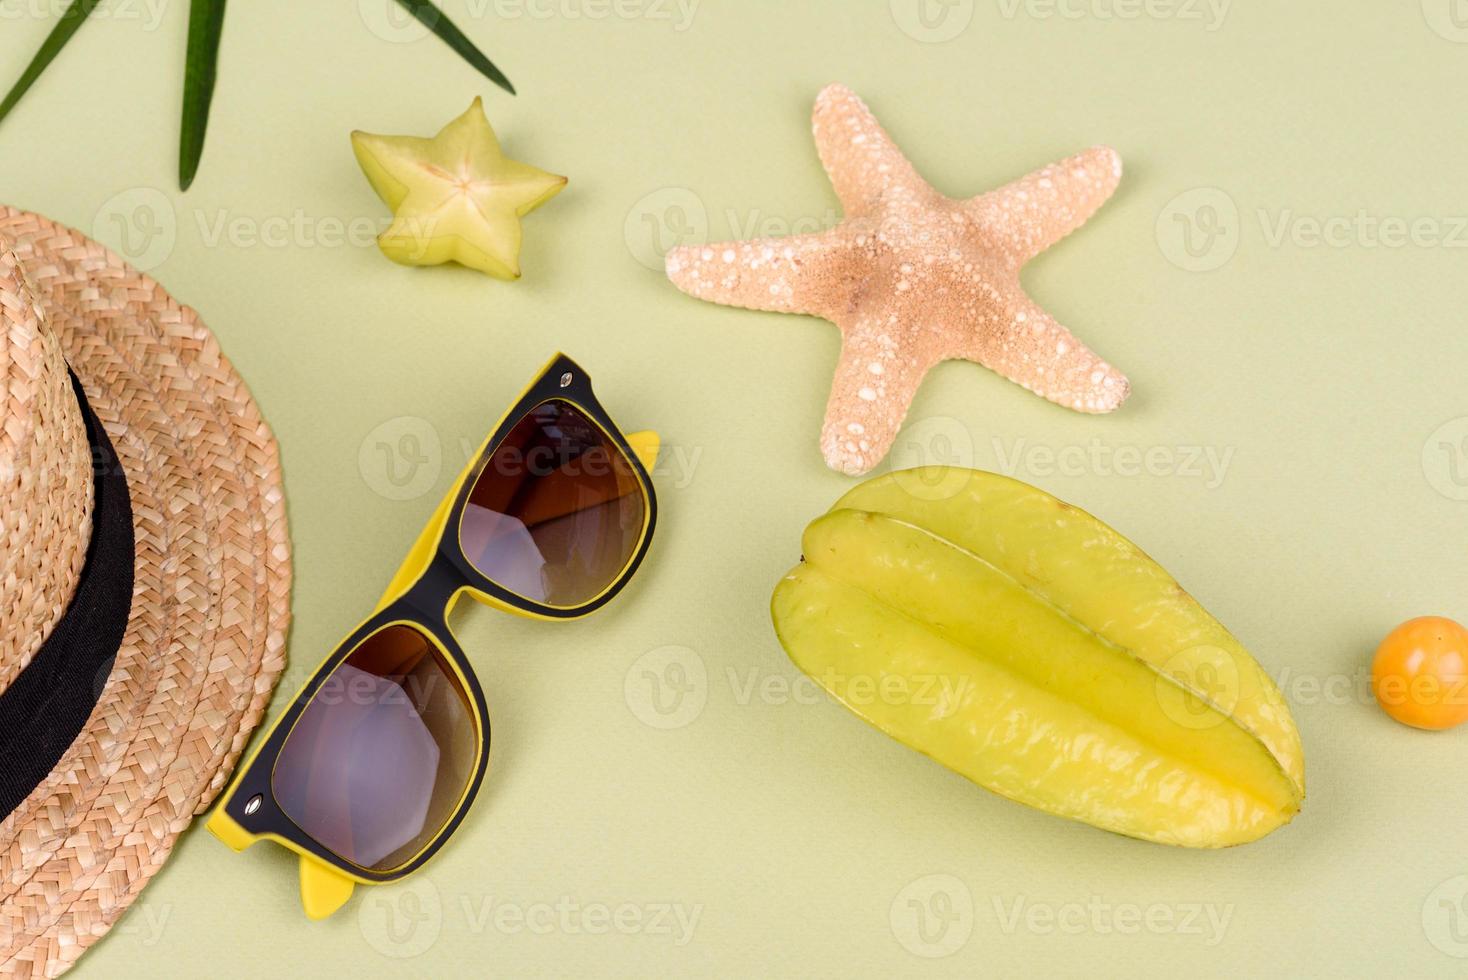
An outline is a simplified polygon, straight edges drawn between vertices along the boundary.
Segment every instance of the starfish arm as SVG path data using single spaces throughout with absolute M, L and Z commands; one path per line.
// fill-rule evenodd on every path
M 1004 330 L 973 331 L 971 345 L 957 354 L 979 363 L 1048 400 L 1083 413 L 1104 414 L 1117 409 L 1130 393 L 1130 384 L 1125 376 L 1098 356 L 1028 297 L 1022 295 L 1010 306 L 1010 326 Z
M 720 304 L 760 310 L 812 314 L 827 318 L 844 304 L 846 292 L 842 271 L 846 258 L 858 247 L 837 227 L 821 233 L 677 247 L 668 251 L 665 261 L 667 277 L 684 293 Z
M 1119 155 L 1111 147 L 1097 146 L 1079 154 L 1047 166 L 989 193 L 968 200 L 963 206 L 975 220 L 981 233 L 996 241 L 1016 268 L 1080 227 L 1112 194 L 1120 181 L 1122 166 Z
M 884 317 L 859 322 L 843 332 L 843 343 L 832 384 L 821 439 L 821 449 L 828 467 L 854 476 L 867 472 L 887 455 L 919 386 L 933 361 L 899 352 L 881 324 L 889 322 Z
M 928 186 L 893 142 L 861 99 L 843 85 L 833 84 L 823 89 L 817 98 L 812 117 L 812 128 L 820 160 L 847 215 L 869 212 L 885 201 L 901 196 L 910 196 L 929 191 Z

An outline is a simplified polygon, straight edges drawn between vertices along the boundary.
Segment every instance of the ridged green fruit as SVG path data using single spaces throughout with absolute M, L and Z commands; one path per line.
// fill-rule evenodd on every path
M 775 628 L 791 660 L 867 722 L 990 790 L 1045 811 L 1137 838 L 1190 847 L 1222 847 L 1255 840 L 1291 820 L 1304 798 L 1303 754 L 1297 730 L 1278 688 L 1231 634 L 1137 546 L 1092 516 L 1020 481 L 980 471 L 933 467 L 884 475 L 852 490 L 804 532 L 802 562 L 778 584 L 771 602 Z

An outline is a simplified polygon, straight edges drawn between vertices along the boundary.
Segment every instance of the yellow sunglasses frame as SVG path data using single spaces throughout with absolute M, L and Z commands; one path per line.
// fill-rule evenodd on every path
M 620 442 L 629 454 L 647 502 L 641 533 L 629 564 L 602 592 L 574 608 L 553 607 L 497 596 L 466 579 L 448 594 L 439 621 L 447 632 L 448 617 L 465 593 L 490 607 L 529 618 L 548 620 L 579 618 L 592 612 L 627 581 L 646 549 L 654 523 L 655 497 L 650 476 L 661 445 L 657 432 L 644 431 L 621 435 L 592 394 L 586 373 L 563 354 L 553 356 L 498 420 L 437 507 L 370 614 L 321 663 L 286 708 L 260 736 L 246 763 L 240 766 L 205 825 L 212 833 L 237 853 L 259 841 L 270 840 L 298 854 L 300 893 L 305 914 L 314 921 L 328 917 L 350 898 L 356 886 L 382 884 L 408 877 L 444 845 L 470 808 L 487 769 L 488 721 L 477 679 L 462 668 L 463 653 L 454 654 L 439 635 L 437 624 L 409 617 L 380 621 L 369 631 L 367 626 L 405 598 L 439 560 L 451 516 L 511 423 L 545 400 L 563 400 L 584 412 L 616 445 Z M 254 768 L 268 746 L 279 748 L 277 736 L 288 718 L 292 728 L 322 680 L 348 655 L 373 635 L 398 624 L 412 628 L 432 641 L 443 663 L 450 665 L 464 691 L 471 696 L 476 734 L 475 778 L 465 787 L 449 821 L 418 853 L 394 869 L 379 873 L 355 866 L 335 855 L 334 860 L 273 829 L 249 830 L 229 810 L 247 778 L 262 782 Z M 526 404 L 538 389 L 548 395 Z

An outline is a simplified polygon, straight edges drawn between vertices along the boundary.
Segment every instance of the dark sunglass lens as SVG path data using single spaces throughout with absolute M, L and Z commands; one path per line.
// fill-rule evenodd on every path
M 481 574 L 508 590 L 538 603 L 563 608 L 580 606 L 597 597 L 622 575 L 640 542 L 647 513 L 642 485 L 628 459 L 595 422 L 569 402 L 553 400 L 540 404 L 518 421 L 494 452 L 471 490 L 461 524 L 461 545 L 468 560 Z
M 321 684 L 289 733 L 272 772 L 272 791 L 283 812 L 318 843 L 355 865 L 381 872 L 402 866 L 429 844 L 453 817 L 473 775 L 480 740 L 471 699 L 437 647 L 415 628 L 394 624 L 365 639 Z

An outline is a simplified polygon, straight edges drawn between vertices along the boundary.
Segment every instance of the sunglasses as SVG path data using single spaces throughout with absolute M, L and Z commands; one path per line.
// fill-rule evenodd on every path
M 237 775 L 208 821 L 208 828 L 235 851 L 267 838 L 298 853 L 302 903 L 309 918 L 325 918 L 347 901 L 356 885 L 396 881 L 418 869 L 440 849 L 466 816 L 487 770 L 490 732 L 486 702 L 474 672 L 448 625 L 449 613 L 464 594 L 505 611 L 533 618 L 570 620 L 598 609 L 624 588 L 646 553 L 656 521 L 656 502 L 649 473 L 660 445 L 656 432 L 622 435 L 595 397 L 587 374 L 566 356 L 556 355 L 502 418 L 438 507 L 372 614 L 321 664 Z

